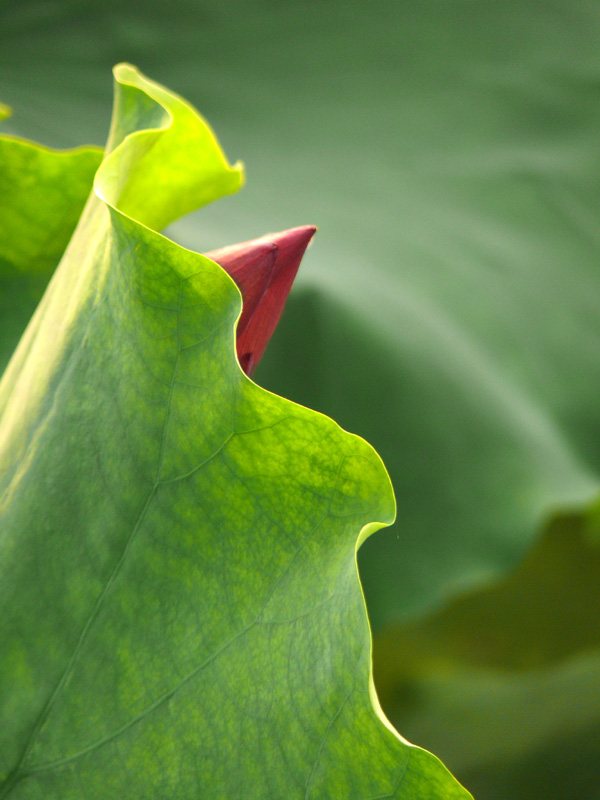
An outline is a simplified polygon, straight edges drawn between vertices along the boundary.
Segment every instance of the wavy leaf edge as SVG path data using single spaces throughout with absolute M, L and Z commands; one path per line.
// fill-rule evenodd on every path
M 129 157 L 132 145 L 148 144 L 150 149 L 155 138 L 171 130 L 174 123 L 172 109 L 160 103 L 161 95 L 168 90 L 144 77 L 132 65 L 122 64 L 115 67 L 114 72 L 116 85 L 128 87 L 144 92 L 160 107 L 160 114 L 164 116 L 159 125 L 127 133 L 113 148 L 107 147 L 108 154 L 102 162 L 94 180 L 93 196 L 104 203 L 112 217 L 145 229 L 150 234 L 168 243 L 169 248 L 175 248 L 191 257 L 198 266 L 209 264 L 221 274 L 221 280 L 229 283 L 229 292 L 236 306 L 230 333 L 231 349 L 235 355 L 235 329 L 242 311 L 242 300 L 240 292 L 232 279 L 218 264 L 195 252 L 182 247 L 159 232 L 145 221 L 127 213 L 120 206 L 120 192 L 127 190 L 127 184 L 118 186 L 119 165 Z M 387 497 L 388 512 L 382 521 L 366 522 L 357 533 L 354 546 L 354 579 L 361 593 L 365 620 L 368 626 L 368 620 L 356 557 L 358 549 L 367 538 L 382 527 L 393 523 L 396 513 L 396 505 L 389 477 L 381 460 L 371 446 L 360 437 L 347 432 L 325 415 L 284 399 L 260 387 L 244 374 L 236 358 L 240 381 L 249 383 L 268 396 L 276 398 L 295 408 L 302 409 L 332 425 L 350 440 L 368 449 L 369 454 L 377 460 L 380 472 L 387 484 L 382 490 Z M 433 769 L 436 762 L 449 782 L 447 789 L 453 793 L 445 796 L 468 797 L 467 793 L 455 783 L 436 757 L 405 740 L 391 724 L 381 709 L 373 682 L 372 659 L 372 640 L 369 632 L 369 661 L 368 692 L 373 712 L 383 726 L 401 743 L 430 760 L 426 771 Z M 34 318 L 32 329 L 34 334 L 26 333 L 0 384 L 0 424 L 2 420 L 2 390 L 8 377 L 8 395 L 5 388 L 5 400 L 9 403 L 11 391 L 10 381 L 17 383 L 20 365 L 26 360 L 35 336 L 36 327 Z M 233 176 L 232 192 L 243 184 L 243 166 L 239 163 L 229 168 Z M 397 797 L 402 780 L 388 797 Z M 177 102 L 184 103 L 187 108 L 192 109 L 175 95 L 168 93 Z

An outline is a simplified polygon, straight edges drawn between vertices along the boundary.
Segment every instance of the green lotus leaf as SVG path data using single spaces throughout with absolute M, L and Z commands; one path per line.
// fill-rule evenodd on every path
M 242 296 L 229 276 L 212 260 L 180 247 L 155 231 L 175 215 L 240 187 L 242 169 L 229 166 L 208 126 L 186 103 L 125 64 L 116 68 L 115 114 L 106 155 L 96 175 L 93 191 L 58 269 L 0 384 L 1 651 L 0 797 L 17 800 L 121 797 L 316 798 L 468 798 L 436 757 L 402 740 L 382 715 L 371 682 L 370 634 L 355 560 L 358 543 L 394 518 L 395 503 L 388 475 L 373 448 L 323 416 L 265 391 L 245 376 L 236 360 L 234 334 Z
M 544 520 L 558 509 L 586 503 L 599 492 L 597 388 L 600 384 L 597 261 L 600 104 L 596 104 L 594 79 L 600 18 L 590 0 L 557 8 L 531 0 L 509 5 L 479 0 L 459 14 L 444 0 L 388 2 L 380 15 L 359 0 L 331 3 L 317 21 L 302 0 L 254 5 L 238 0 L 217 6 L 208 0 L 130 3 L 57 0 L 51 4 L 7 0 L 0 29 L 2 99 L 19 110 L 10 130 L 61 146 L 106 140 L 107 71 L 117 56 L 134 60 L 202 105 L 230 150 L 242 152 L 253 173 L 248 190 L 176 223 L 168 235 L 200 252 L 252 238 L 265 229 L 281 230 L 307 220 L 320 223 L 319 243 L 305 259 L 276 338 L 256 377 L 263 386 L 327 414 L 373 443 L 385 462 L 398 495 L 402 524 L 369 540 L 358 556 L 373 630 L 434 608 L 454 591 L 498 577 L 517 564 L 539 534 Z
M 545 521 L 565 509 L 586 510 L 600 489 L 598 232 L 600 228 L 597 85 L 600 14 L 591 0 L 568 4 L 483 0 L 457 5 L 442 0 L 387 2 L 377 14 L 360 0 L 326 3 L 318 15 L 309 14 L 304 0 L 256 4 L 145 0 L 141 3 L 6 0 L 0 30 L 2 98 L 19 111 L 6 129 L 62 147 L 106 140 L 107 74 L 116 57 L 134 60 L 202 106 L 232 152 L 242 151 L 252 171 L 248 190 L 174 224 L 168 235 L 200 252 L 254 236 L 310 220 L 320 224 L 319 240 L 304 262 L 283 320 L 256 377 L 263 386 L 326 413 L 376 446 L 397 490 L 400 524 L 369 539 L 358 555 L 373 630 L 401 631 L 389 672 L 401 675 L 416 662 L 414 653 L 401 650 L 405 625 L 465 594 L 490 609 L 484 589 L 513 571 L 543 534 Z M 481 748 L 497 746 L 496 729 L 515 746 L 511 761 L 489 757 L 486 789 L 491 797 L 531 797 L 591 797 L 596 795 L 600 712 L 591 700 L 576 734 L 573 721 L 592 692 L 593 668 L 587 684 L 578 684 L 576 665 L 589 651 L 571 649 L 563 658 L 528 670 L 455 661 L 456 678 L 440 676 L 438 705 L 423 703 L 419 723 L 406 706 L 383 705 L 407 736 L 439 753 L 469 786 Z M 550 709 L 528 746 L 515 729 L 532 731 L 543 709 Z M 510 639 L 517 616 L 503 615 L 502 641 Z M 512 652 L 511 663 L 527 663 L 533 648 Z M 577 628 L 578 604 L 563 617 Z M 538 670 L 547 694 L 531 689 Z M 580 550 L 573 528 L 564 540 Z M 422 692 L 431 674 L 423 659 Z M 472 718 L 471 735 L 456 725 Z M 506 678 L 506 691 L 491 691 Z

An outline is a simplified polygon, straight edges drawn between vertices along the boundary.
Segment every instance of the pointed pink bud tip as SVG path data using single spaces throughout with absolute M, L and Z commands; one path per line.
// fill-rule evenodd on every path
M 241 292 L 243 299 L 243 310 L 237 326 L 236 345 L 239 362 L 245 373 L 250 376 L 256 368 L 276 327 L 282 312 L 303 255 L 316 230 L 316 226 L 302 226 L 210 252 L 206 255 L 221 266 L 234 280 Z

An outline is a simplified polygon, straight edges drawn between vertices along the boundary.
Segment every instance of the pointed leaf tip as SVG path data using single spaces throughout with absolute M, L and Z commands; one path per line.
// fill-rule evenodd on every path
M 240 289 L 243 299 L 243 308 L 236 332 L 236 344 L 239 363 L 248 376 L 254 372 L 275 329 L 279 320 L 303 255 L 316 230 L 316 226 L 302 226 L 224 248 L 205 254 L 228 272 Z

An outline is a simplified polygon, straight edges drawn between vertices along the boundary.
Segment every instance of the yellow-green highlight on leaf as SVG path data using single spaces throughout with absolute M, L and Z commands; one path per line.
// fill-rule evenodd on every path
M 131 65 L 121 64 L 114 68 L 115 82 L 114 114 L 107 149 L 109 153 L 121 143 L 127 131 L 133 131 L 126 153 L 122 153 L 118 162 L 107 159 L 102 174 L 102 185 L 97 184 L 97 192 L 111 204 L 117 204 L 121 212 L 156 230 L 161 230 L 174 220 L 216 199 L 237 191 L 244 184 L 243 164 L 229 165 L 212 131 L 204 119 L 183 99 L 144 77 Z M 123 169 L 123 158 L 136 160 L 137 168 L 134 175 Z M 170 125 L 175 117 L 178 125 Z
M 12 115 L 12 109 L 8 106 L 2 103 L 0 103 L 0 122 L 8 118 Z
M 404 742 L 382 716 L 372 690 L 370 633 L 356 564 L 357 539 L 394 520 L 395 502 L 385 467 L 370 446 L 326 417 L 261 389 L 243 374 L 236 359 L 234 334 L 241 307 L 240 292 L 219 265 L 170 241 L 154 230 L 177 213 L 237 188 L 242 172 L 228 166 L 212 134 L 188 105 L 124 65 L 116 69 L 116 111 L 107 155 L 97 173 L 93 192 L 60 265 L 0 385 L 0 613 L 4 626 L 1 652 L 0 797 L 15 800 L 103 800 L 110 797 L 256 799 L 457 800 L 470 797 L 432 754 Z

